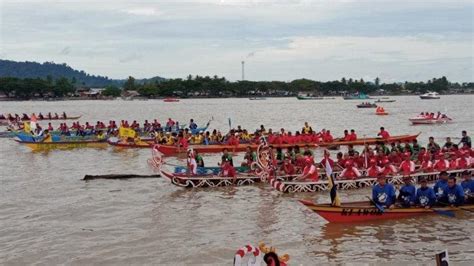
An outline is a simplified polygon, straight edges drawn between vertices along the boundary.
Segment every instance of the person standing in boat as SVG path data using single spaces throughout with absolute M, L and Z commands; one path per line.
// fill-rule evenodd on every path
M 436 200 L 436 196 L 434 191 L 433 188 L 429 187 L 427 183 L 427 179 L 425 177 L 421 177 L 419 183 L 420 181 L 420 188 L 417 189 L 416 194 L 416 204 L 421 207 L 428 208 L 430 208 L 435 204 Z
M 379 136 L 383 139 L 386 139 L 390 138 L 390 135 L 388 131 L 386 131 L 384 127 L 380 127 L 380 132 L 376 135 Z
M 472 148 L 472 144 L 471 139 L 467 134 L 467 131 L 465 130 L 462 131 L 462 136 L 461 140 L 458 145 L 463 144 L 462 147 L 465 147 Z
M 396 195 L 394 186 L 391 184 L 386 182 L 386 177 L 380 174 L 377 178 L 378 183 L 372 188 L 372 200 L 377 204 L 383 206 L 387 208 L 393 208 L 396 200 Z
M 303 135 L 304 134 L 308 134 L 313 131 L 311 127 L 311 125 L 310 127 L 307 121 L 306 123 L 305 121 L 304 126 L 302 130 Z
M 460 184 L 456 184 L 456 177 L 451 175 L 448 179 L 447 186 L 445 190 L 443 192 L 440 202 L 448 205 L 452 207 L 456 206 L 460 206 L 464 204 L 465 195 L 463 189 Z
M 433 188 L 436 195 L 437 200 L 441 199 L 442 196 L 448 185 L 448 174 L 446 171 L 442 171 L 439 175 L 439 178 L 435 184 Z
M 416 187 L 412 184 L 412 180 L 411 176 L 407 175 L 409 176 L 404 176 L 403 179 L 404 185 L 400 188 L 399 192 L 398 201 L 401 205 L 403 207 L 410 207 L 415 205 L 416 199 Z

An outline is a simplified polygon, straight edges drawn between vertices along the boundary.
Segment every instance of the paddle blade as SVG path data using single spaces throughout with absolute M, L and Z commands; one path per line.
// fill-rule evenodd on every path
M 439 210 L 434 210 L 435 213 L 441 215 L 453 218 L 455 217 L 455 215 L 453 211 Z

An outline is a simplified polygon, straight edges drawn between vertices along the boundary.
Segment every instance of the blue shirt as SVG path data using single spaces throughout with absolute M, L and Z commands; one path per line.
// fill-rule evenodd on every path
M 433 189 L 434 188 L 428 187 L 423 188 L 419 187 L 416 193 L 416 203 L 421 206 L 425 207 L 426 206 L 433 206 L 436 200 L 436 196 Z
M 403 185 L 400 189 L 399 199 L 404 206 L 410 206 L 415 204 L 416 198 L 416 187 L 412 184 L 408 184 L 410 185 Z
M 465 196 L 472 195 L 474 195 L 474 180 L 470 180 L 468 181 L 463 181 L 462 180 L 461 185 L 464 191 Z
M 438 199 L 442 197 L 445 189 L 446 189 L 448 185 L 447 180 L 443 180 L 439 179 L 435 184 L 433 188 L 436 196 Z
M 391 184 L 385 184 L 383 187 L 378 184 L 373 187 L 372 192 L 372 198 L 375 203 L 382 205 L 386 207 L 387 207 L 395 203 L 396 198 L 395 189 L 393 185 Z
M 192 122 L 189 126 L 189 127 L 191 130 L 196 129 L 198 128 L 196 127 L 198 127 L 196 123 Z
M 463 204 L 464 202 L 464 192 L 460 184 L 455 184 L 455 186 L 451 187 L 448 186 L 444 191 L 441 201 L 442 201 L 451 205 L 454 205 L 458 206 Z

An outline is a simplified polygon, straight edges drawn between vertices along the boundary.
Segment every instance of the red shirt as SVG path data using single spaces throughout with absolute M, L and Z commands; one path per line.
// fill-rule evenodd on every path
M 386 139 L 390 137 L 390 135 L 387 131 L 383 130 L 385 131 L 381 131 L 378 135 L 382 137 L 380 138 Z
M 319 179 L 319 174 L 315 165 L 311 164 L 304 167 L 303 171 L 303 175 L 309 174 L 309 176 L 305 179 L 308 179 L 314 182 L 318 181 Z
M 403 161 L 400 165 L 400 170 L 401 170 L 403 174 L 407 175 L 414 172 L 415 170 L 415 166 L 414 162 L 410 161 Z
M 349 139 L 350 141 L 354 141 L 357 140 L 357 136 L 356 133 L 353 133 L 349 134 Z

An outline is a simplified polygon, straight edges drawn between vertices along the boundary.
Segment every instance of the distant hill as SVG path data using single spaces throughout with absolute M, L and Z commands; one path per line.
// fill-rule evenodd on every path
M 121 86 L 127 79 L 114 80 L 104 76 L 91 75 L 81 70 L 76 70 L 64 63 L 62 64 L 57 64 L 53 62 L 46 62 L 42 63 L 34 62 L 19 62 L 8 60 L 0 60 L 0 77 L 32 78 L 39 78 L 46 79 L 49 75 L 54 79 L 64 77 L 70 80 L 75 80 L 75 84 L 79 86 L 100 87 L 111 85 Z M 139 83 L 155 81 L 162 81 L 166 79 L 157 76 L 149 79 L 136 80 L 136 83 Z

